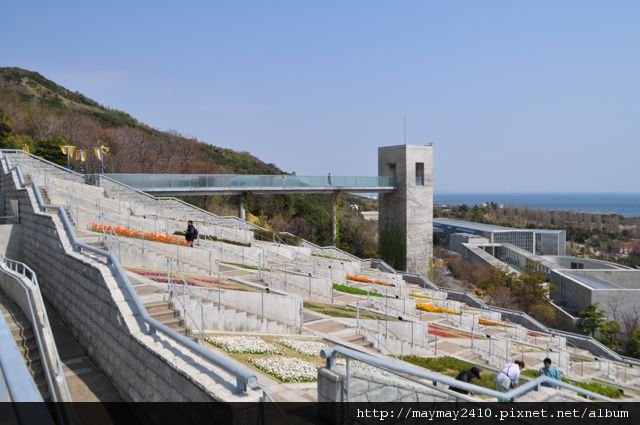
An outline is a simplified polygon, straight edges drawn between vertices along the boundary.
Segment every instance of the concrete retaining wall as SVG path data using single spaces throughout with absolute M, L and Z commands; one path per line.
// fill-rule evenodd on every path
M 208 363 L 176 342 L 163 336 L 153 336 L 143 333 L 143 326 L 134 312 L 131 302 L 108 266 L 89 256 L 73 251 L 59 217 L 34 211 L 36 203 L 33 192 L 17 188 L 17 179 L 13 173 L 3 175 L 0 180 L 0 189 L 8 199 L 18 199 L 20 203 L 23 238 L 24 261 L 37 273 L 44 298 L 50 302 L 88 355 L 110 380 L 124 399 L 132 401 L 205 401 L 238 399 L 229 390 L 235 383 L 235 379 L 227 373 Z M 251 390 L 245 399 L 257 400 L 258 394 Z

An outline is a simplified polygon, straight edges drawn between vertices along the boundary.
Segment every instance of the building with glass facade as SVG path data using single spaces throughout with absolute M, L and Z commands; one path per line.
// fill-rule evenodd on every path
M 433 225 L 434 233 L 439 237 L 442 244 L 449 245 L 449 241 L 452 235 L 461 233 L 475 235 L 486 238 L 490 243 L 503 244 L 512 244 L 531 253 L 538 255 L 565 255 L 566 234 L 566 230 L 538 229 L 521 229 L 473 222 L 446 218 L 433 218 Z

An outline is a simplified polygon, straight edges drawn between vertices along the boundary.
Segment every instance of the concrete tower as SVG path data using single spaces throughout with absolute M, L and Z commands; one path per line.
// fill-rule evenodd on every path
M 432 145 L 397 145 L 399 146 L 379 147 L 378 152 L 378 175 L 395 177 L 396 192 L 379 194 L 379 239 L 381 256 L 388 264 L 397 269 L 428 276 L 433 249 L 433 212 Z

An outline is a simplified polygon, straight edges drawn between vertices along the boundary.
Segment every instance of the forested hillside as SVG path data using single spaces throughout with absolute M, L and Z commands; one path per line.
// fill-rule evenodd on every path
M 88 152 L 84 169 L 90 173 L 99 172 L 99 162 L 93 154 L 93 148 L 102 145 L 110 147 L 105 162 L 108 172 L 270 174 L 284 173 L 276 165 L 265 163 L 249 153 L 219 147 L 169 131 L 160 131 L 140 122 L 127 113 L 106 107 L 82 94 L 63 87 L 35 72 L 13 68 L 0 68 L 0 148 L 22 149 L 26 144 L 31 152 L 63 165 L 68 162 L 60 147 L 70 145 Z M 248 210 L 252 213 L 251 219 L 266 227 L 278 231 L 288 231 L 319 244 L 328 245 L 331 241 L 330 200 L 328 195 L 308 195 L 296 196 L 284 195 L 262 196 L 249 196 Z M 349 196 L 344 199 L 339 215 L 339 246 L 359 256 L 371 257 L 377 255 L 376 226 L 374 222 L 365 222 L 353 205 L 371 208 L 371 201 Z M 201 197 L 188 200 L 218 213 L 235 214 L 239 200 L 235 197 Z M 80 169 L 80 162 L 75 157 L 70 161 L 76 170 Z

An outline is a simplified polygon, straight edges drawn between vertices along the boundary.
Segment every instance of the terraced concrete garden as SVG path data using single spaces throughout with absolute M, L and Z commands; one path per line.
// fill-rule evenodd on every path
M 222 279 L 218 279 L 211 277 L 206 277 L 185 273 L 174 273 L 172 276 L 172 281 L 177 285 L 183 284 L 182 283 L 183 278 L 188 285 L 193 286 L 209 288 L 217 288 L 229 290 L 252 292 L 258 291 L 257 289 L 234 282 L 229 281 Z M 137 267 L 127 267 L 128 270 L 139 275 L 158 283 L 168 283 L 168 276 L 166 271 L 155 269 L 149 269 Z
M 317 378 L 317 369 L 324 364 L 318 355 L 321 349 L 330 346 L 323 341 L 302 339 L 246 336 L 213 335 L 205 339 L 211 346 L 228 354 L 235 359 L 246 365 L 269 375 L 281 382 L 288 383 L 315 382 Z
M 304 301 L 304 308 L 322 314 L 333 317 L 348 318 L 357 318 L 357 309 L 350 306 L 339 306 L 331 304 L 313 303 L 315 302 Z M 365 314 L 361 310 L 360 314 L 360 318 L 364 320 L 368 319 L 372 319 L 372 316 L 380 320 L 398 321 L 398 317 L 387 316 L 377 313 L 370 312 Z

